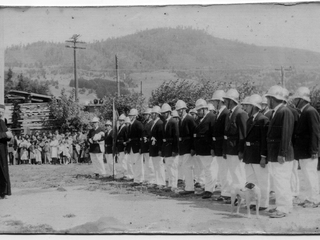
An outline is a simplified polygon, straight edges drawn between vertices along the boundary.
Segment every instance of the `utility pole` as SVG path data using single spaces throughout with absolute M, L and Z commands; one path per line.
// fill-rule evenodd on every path
M 142 95 L 142 80 L 140 83 L 140 95 Z
M 2 33 L 0 36 L 0 104 L 4 104 L 4 100 L 5 96 L 4 97 L 5 91 L 5 73 L 4 75 L 5 67 L 4 56 L 5 52 L 4 43 L 4 36 Z M 4 31 L 4 19 L 3 14 L 0 14 L 0 32 L 3 33 Z
M 278 71 L 280 70 L 281 72 L 281 86 L 285 88 L 285 82 L 284 78 L 285 72 L 283 71 L 291 71 L 292 69 L 290 65 L 290 68 L 284 69 L 281 65 L 281 68 L 279 69 L 274 69 Z
M 70 39 L 72 40 L 66 40 L 66 42 L 71 43 L 73 43 L 73 45 L 66 45 L 67 48 L 73 48 L 74 50 L 74 72 L 75 90 L 75 101 L 78 102 L 78 81 L 77 76 L 76 59 L 76 49 L 85 49 L 87 48 L 77 46 L 76 44 L 80 43 L 85 44 L 85 42 L 78 41 L 78 38 L 81 36 L 78 34 L 74 34 Z
M 119 75 L 118 60 L 117 55 L 115 55 L 116 70 L 116 74 L 117 84 L 118 93 L 118 97 L 120 97 L 120 86 Z

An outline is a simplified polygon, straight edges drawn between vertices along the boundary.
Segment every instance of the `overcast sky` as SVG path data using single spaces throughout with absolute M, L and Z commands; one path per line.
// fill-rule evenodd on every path
M 206 29 L 208 33 L 214 36 L 258 45 L 300 48 L 320 52 L 320 4 L 301 4 L 293 6 L 287 6 L 271 4 L 218 5 L 210 6 L 196 6 L 138 7 L 114 7 L 92 8 L 51 8 L 47 7 L 37 8 L 10 8 L 0 9 L 0 14 L 3 19 L 3 35 L 5 47 L 15 44 L 23 44 L 41 41 L 63 42 L 76 33 L 81 35 L 81 40 L 89 42 L 130 34 L 140 30 L 163 27 L 190 26 L 194 28 Z

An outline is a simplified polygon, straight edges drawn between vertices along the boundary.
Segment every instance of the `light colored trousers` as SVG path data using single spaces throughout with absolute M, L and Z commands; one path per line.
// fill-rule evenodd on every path
M 214 192 L 215 188 L 216 183 L 217 185 L 218 173 L 218 164 L 216 158 L 217 157 L 212 157 L 211 155 L 209 156 L 197 156 L 200 158 L 203 170 L 204 170 L 205 178 L 205 191 L 212 192 L 210 193 Z
M 185 191 L 194 191 L 194 162 L 195 158 L 190 155 L 192 154 L 186 154 L 182 155 L 179 155 L 179 162 L 183 163 L 182 164 L 182 168 L 181 169 L 183 177 L 184 175 L 185 181 Z M 178 170 L 179 172 L 179 167 Z
M 123 152 L 119 152 L 118 157 L 118 163 L 116 165 L 117 167 L 116 168 L 117 178 L 120 178 L 124 177 L 127 171 L 127 164 L 125 155 L 127 155 Z
M 151 184 L 155 184 L 155 172 L 152 160 L 148 153 L 143 153 L 144 163 L 144 180 Z
M 252 183 L 256 185 L 260 188 L 261 194 L 261 198 L 260 207 L 263 207 L 268 208 L 269 206 L 270 185 L 270 183 L 269 165 L 268 165 L 264 168 L 261 167 L 260 164 L 245 164 L 245 167 L 246 179 L 248 183 Z
M 143 155 L 138 152 L 139 153 L 133 153 L 131 149 L 130 158 L 132 162 L 133 172 L 133 176 L 134 182 L 138 183 L 142 183 L 144 180 L 144 172 L 143 159 Z
M 218 165 L 218 170 L 219 168 L 218 174 L 218 178 L 221 185 L 221 196 L 229 197 L 231 196 L 230 192 L 231 176 L 231 175 L 228 169 L 227 163 L 227 159 L 225 159 L 221 156 L 216 156 L 216 158 Z
M 107 162 L 105 165 L 106 172 L 107 176 L 113 176 L 113 174 L 116 175 L 116 171 L 115 167 L 114 162 L 113 154 L 105 154 L 105 155 Z M 113 172 L 114 170 L 114 174 Z
M 103 159 L 103 153 L 88 153 L 90 154 L 90 158 L 92 162 L 93 170 L 93 171 L 95 174 L 99 174 L 105 176 L 106 174 L 106 172 Z
M 204 169 L 203 167 L 200 159 L 199 156 L 195 155 L 194 157 L 193 155 L 194 165 L 194 178 L 196 182 L 202 185 L 206 184 L 205 183 L 205 174 Z
M 277 162 L 268 162 L 270 175 L 272 176 L 274 183 L 274 188 L 276 199 L 276 206 L 277 210 L 278 210 L 285 213 L 289 213 L 291 210 L 293 206 L 292 195 L 291 186 L 291 182 L 292 169 L 293 161 L 289 161 L 282 164 L 281 164 Z
M 227 163 L 227 167 L 229 172 L 230 172 L 231 178 L 231 185 L 238 185 L 245 186 L 246 181 L 245 168 L 244 170 L 245 165 L 241 160 L 240 162 L 238 155 L 227 155 L 227 160 L 226 158 Z
M 307 187 L 306 200 L 308 200 L 314 203 L 319 203 L 319 182 L 317 169 L 318 159 L 302 159 L 301 161 L 300 159 L 300 164 L 303 175 L 306 181 L 305 180 Z
M 133 179 L 134 177 L 133 163 L 133 159 L 130 154 L 125 154 L 125 161 L 127 166 L 125 176 L 130 179 Z
M 163 158 L 159 156 L 157 157 L 150 157 L 152 161 L 154 167 L 155 175 L 155 184 L 157 184 L 159 186 L 164 186 L 166 185 L 165 178 L 165 167 L 163 162 Z
M 179 157 L 178 155 L 175 157 L 166 157 L 165 160 L 165 166 L 168 178 L 168 187 L 175 188 L 177 188 L 178 178 L 178 165 Z
M 178 179 L 183 180 L 185 180 L 184 171 L 183 163 L 183 159 L 179 156 L 178 163 Z
M 300 183 L 298 173 L 298 167 L 299 163 L 298 160 L 293 160 L 293 166 L 291 178 L 291 188 L 293 196 L 298 196 L 300 192 Z

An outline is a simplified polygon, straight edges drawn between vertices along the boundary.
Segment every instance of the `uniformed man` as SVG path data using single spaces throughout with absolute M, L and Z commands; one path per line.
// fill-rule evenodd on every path
M 195 129 L 194 134 L 194 146 L 196 155 L 200 158 L 201 163 L 205 173 L 205 191 L 202 197 L 203 199 L 210 198 L 214 192 L 217 181 L 218 175 L 218 164 L 215 157 L 214 159 L 211 154 L 212 140 L 212 130 L 215 120 L 216 116 L 208 111 L 207 102 L 203 99 L 198 99 L 195 104 L 199 119 L 199 123 Z
M 271 218 L 281 218 L 286 216 L 292 209 L 292 195 L 290 181 L 292 170 L 292 161 L 294 157 L 292 142 L 292 137 L 294 125 L 294 118 L 292 113 L 283 103 L 284 99 L 284 92 L 282 86 L 272 86 L 266 95 L 268 102 L 269 109 L 273 109 L 273 113 L 270 122 L 267 134 L 267 140 L 268 160 L 269 170 L 274 182 L 274 186 L 276 198 L 276 208 L 268 210 Z
M 92 124 L 92 129 L 90 130 L 88 134 L 89 150 L 90 158 L 92 162 L 94 172 L 96 177 L 99 178 L 99 176 L 103 176 L 104 177 L 106 176 L 106 172 L 105 167 L 103 160 L 103 155 L 105 151 L 104 146 L 104 131 L 99 126 L 99 118 L 95 117 L 94 116 L 91 122 Z
M 208 111 L 212 113 L 212 114 L 216 114 L 216 110 L 215 106 L 211 103 L 207 103 L 208 107 Z
M 189 114 L 193 117 L 196 122 L 197 122 L 198 118 L 198 115 L 196 110 L 194 109 L 190 109 Z
M 143 155 L 141 153 L 141 141 L 142 137 L 143 127 L 142 123 L 136 119 L 138 115 L 138 110 L 134 108 L 130 110 L 129 115 L 131 122 L 128 138 L 130 143 L 129 146 L 130 158 L 133 164 L 133 169 L 134 181 L 133 185 L 135 186 L 143 184 L 144 178 L 144 177 Z
M 317 162 L 319 154 L 320 134 L 320 118 L 319 114 L 314 107 L 310 106 L 310 91 L 306 86 L 298 88 L 293 97 L 295 106 L 300 110 L 301 114 L 294 132 L 294 150 L 296 159 L 300 160 L 301 169 L 307 185 L 307 192 L 305 201 L 300 205 L 304 207 L 311 207 L 313 208 L 319 206 L 319 180 L 317 170 Z
M 105 124 L 106 128 L 105 137 L 104 139 L 105 143 L 105 157 L 107 161 L 106 167 L 106 171 L 107 177 L 113 176 L 116 175 L 115 164 L 114 166 L 113 147 L 113 135 L 112 124 L 110 120 L 107 120 Z
M 142 113 L 144 118 L 143 125 L 143 129 L 141 145 L 141 154 L 143 155 L 144 161 L 144 176 L 146 183 L 151 184 L 155 184 L 155 176 L 154 167 L 151 159 L 149 153 L 149 147 L 151 136 L 151 128 L 153 124 L 153 120 L 151 118 L 151 110 L 150 108 L 146 108 L 146 110 Z
M 215 156 L 217 161 L 219 170 L 218 174 L 218 178 L 221 186 L 221 192 L 220 197 L 214 200 L 222 201 L 230 199 L 230 188 L 231 176 L 227 166 L 227 161 L 223 157 L 223 145 L 224 133 L 226 118 L 229 112 L 224 103 L 224 98 L 226 94 L 223 90 L 218 90 L 214 92 L 212 97 L 209 101 L 213 104 L 218 111 L 217 118 L 214 124 L 212 131 L 212 138 L 213 142 L 212 148 L 213 152 L 212 155 Z
M 168 186 L 165 190 L 174 192 L 177 190 L 178 176 L 178 142 L 179 134 L 178 125 L 176 121 L 172 119 L 171 112 L 171 106 L 166 103 L 164 103 L 161 108 L 161 113 L 165 120 L 163 126 L 163 138 L 162 151 L 162 155 L 165 159 L 165 163 L 166 171 L 168 175 Z
M 125 117 L 124 123 L 126 127 L 127 131 L 127 137 L 128 137 L 126 142 L 124 143 L 126 147 L 125 148 L 125 153 L 124 160 L 126 163 L 126 170 L 127 168 L 125 175 L 125 180 L 127 180 L 132 181 L 134 176 L 133 164 L 133 160 L 134 159 L 130 158 L 130 142 L 129 137 L 130 131 L 131 121 L 129 116 Z
M 159 106 L 154 106 L 151 111 L 151 115 L 153 122 L 151 129 L 150 139 L 149 146 L 149 154 L 153 164 L 155 172 L 155 180 L 156 186 L 159 190 L 160 189 L 164 188 L 166 183 L 165 180 L 165 167 L 163 162 L 161 148 L 162 150 L 163 138 L 163 123 L 159 116 L 160 116 L 161 112 L 161 110 Z
M 245 165 L 246 181 L 252 183 L 260 187 L 261 193 L 261 198 L 260 205 L 259 209 L 253 208 L 258 211 L 266 210 L 269 206 L 270 177 L 267 164 L 267 144 L 266 137 L 269 123 L 269 119 L 260 112 L 261 108 L 262 98 L 258 94 L 254 94 L 248 98 L 247 103 L 246 110 L 249 116 L 247 123 L 247 131 L 245 141 L 244 149 L 244 153 L 243 157 Z
M 239 92 L 235 89 L 229 89 L 224 97 L 225 103 L 230 112 L 226 118 L 224 137 L 223 155 L 227 162 L 227 166 L 229 171 L 231 175 L 231 185 L 238 184 L 245 186 L 246 179 L 245 174 L 243 159 L 244 144 L 246 135 L 246 123 L 248 119 L 248 115 L 239 105 Z M 229 200 L 226 202 L 229 203 Z
M 127 163 L 125 158 L 126 144 L 128 138 L 127 134 L 127 128 L 125 124 L 124 125 L 125 118 L 126 118 L 124 114 L 121 114 L 118 120 L 120 125 L 118 129 L 116 144 L 117 150 L 118 159 L 117 178 L 124 179 L 125 175 L 126 177 L 127 169 Z M 130 180 L 130 179 L 131 178 L 127 179 Z
M 264 114 L 268 119 L 270 119 L 273 112 L 268 106 L 268 105 L 267 99 L 264 94 L 262 97 L 261 111 L 263 115 Z
M 178 185 L 181 184 L 183 184 L 185 177 L 184 178 L 183 164 L 182 160 L 179 156 L 178 161 Z M 172 118 L 177 122 L 178 126 L 180 125 L 180 121 L 181 121 L 180 117 L 177 111 L 178 110 L 173 110 L 171 113 Z
M 246 96 L 241 103 L 242 109 L 247 112 L 246 109 L 248 105 L 248 101 L 250 97 L 251 96 Z
M 194 155 L 195 153 L 194 151 L 193 136 L 196 125 L 195 120 L 186 112 L 187 108 L 186 104 L 183 100 L 178 100 L 175 106 L 176 111 L 177 111 L 181 119 L 179 126 L 179 159 L 182 163 L 182 167 L 183 175 L 185 179 L 185 188 L 183 192 L 180 192 L 181 195 L 185 195 L 194 193 L 194 157 L 190 154 Z

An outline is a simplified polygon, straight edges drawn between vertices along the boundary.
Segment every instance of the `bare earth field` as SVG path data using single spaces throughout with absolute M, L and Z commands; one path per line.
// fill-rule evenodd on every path
M 175 234 L 192 234 L 196 233 L 205 234 L 319 234 L 320 220 L 320 208 L 306 209 L 295 205 L 293 212 L 285 218 L 277 219 L 271 219 L 263 212 L 258 219 L 253 215 L 251 219 L 246 217 L 246 208 L 241 208 L 241 215 L 230 215 L 230 206 L 213 200 L 204 200 L 195 195 L 181 197 L 177 194 L 147 189 L 146 187 L 131 187 L 129 182 L 114 181 L 106 179 L 92 179 L 92 166 L 87 164 L 71 164 L 69 165 L 20 165 L 10 166 L 10 171 L 13 194 L 6 199 L 0 201 L 0 234 L 12 233 L 17 234 L 42 233 L 61 234 L 115 234 L 149 233 L 160 234 L 164 233 Z M 305 192 L 305 182 L 301 182 L 301 193 Z M 274 198 L 270 202 L 274 205 Z

